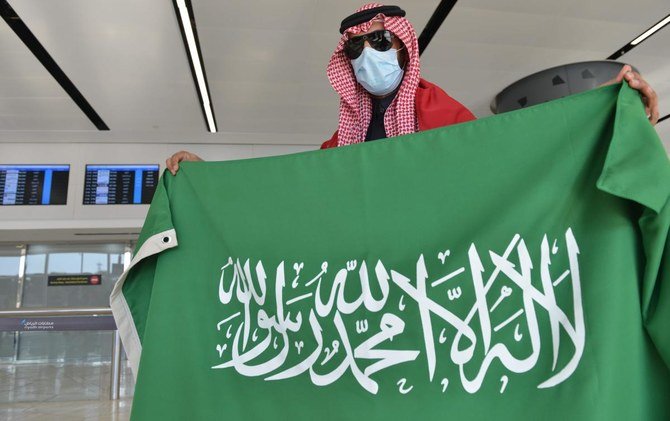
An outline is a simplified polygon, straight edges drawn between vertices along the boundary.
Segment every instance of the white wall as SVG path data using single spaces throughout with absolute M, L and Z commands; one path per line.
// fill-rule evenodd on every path
M 0 206 L 0 242 L 56 241 L 63 240 L 84 239 L 72 236 L 76 233 L 107 232 L 137 232 L 141 227 L 149 205 L 130 205 L 82 206 L 85 169 L 85 164 L 159 164 L 162 172 L 165 167 L 165 159 L 173 153 L 183 149 L 196 153 L 206 160 L 229 160 L 285 154 L 317 149 L 311 145 L 196 144 L 162 143 L 60 143 L 4 143 L 0 144 L 0 164 L 70 164 L 70 171 L 67 204 L 58 206 Z M 85 239 L 102 239 L 90 236 Z M 108 235 L 104 239 L 113 239 Z

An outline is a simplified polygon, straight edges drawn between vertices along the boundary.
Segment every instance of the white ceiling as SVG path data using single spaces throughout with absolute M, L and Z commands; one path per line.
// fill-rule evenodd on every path
M 10 2 L 14 9 L 58 64 L 111 129 L 128 131 L 143 130 L 202 130 L 204 124 L 194 89 L 191 75 L 171 1 L 162 0 L 122 1 L 78 0 L 22 0 Z M 29 120 L 20 128 L 28 130 L 34 129 Z M 5 24 L 2 31 L 17 38 Z M 96 130 L 90 122 L 84 129 Z M 38 121 L 44 117 L 37 113 L 33 118 Z M 25 70 L 35 71 L 27 62 Z M 34 66 L 42 67 L 35 59 Z
M 336 129 L 338 98 L 329 86 L 324 69 L 339 37 L 339 21 L 361 5 L 362 1 L 291 0 L 279 2 L 275 0 L 192 0 L 209 84 L 220 133 L 208 134 L 204 123 L 173 8 L 170 0 L 10 0 L 11 5 L 112 130 L 99 133 L 3 21 L 0 27 L 0 142 L 26 141 L 195 142 L 270 144 L 318 144 Z M 667 0 L 640 0 L 633 3 L 622 0 L 460 0 L 421 58 L 424 78 L 435 82 L 481 117 L 491 115 L 488 106 L 493 96 L 508 84 L 536 71 L 570 62 L 605 58 L 670 12 Z M 662 116 L 670 112 L 670 27 L 665 29 L 620 59 L 638 67 L 660 95 Z M 399 1 L 419 33 L 423 29 L 439 0 Z M 670 151 L 670 119 L 657 127 Z
M 45 71 L 43 67 L 4 21 L 0 21 L 0 54 L 3 58 L 0 62 L 0 131 L 29 129 L 34 130 L 78 130 L 92 127 L 91 123 L 55 80 Z

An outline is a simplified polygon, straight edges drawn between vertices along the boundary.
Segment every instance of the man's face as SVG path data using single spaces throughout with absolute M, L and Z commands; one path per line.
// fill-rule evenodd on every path
M 398 50 L 398 61 L 401 68 L 404 68 L 406 60 L 407 54 L 406 48 L 402 48 L 405 46 L 400 39 L 394 34 L 392 42 L 392 48 Z M 374 21 L 370 27 L 367 32 L 361 33 L 354 35 L 348 35 L 349 38 L 365 35 L 376 31 L 385 29 L 383 23 L 379 21 Z M 371 48 L 371 47 L 367 40 L 366 40 L 364 45 Z

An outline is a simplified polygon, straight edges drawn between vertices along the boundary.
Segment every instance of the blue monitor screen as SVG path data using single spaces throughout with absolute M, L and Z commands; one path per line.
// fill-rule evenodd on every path
M 87 165 L 85 178 L 83 204 L 88 205 L 149 204 L 153 197 L 159 177 L 159 165 Z
M 0 192 L 2 196 L 1 206 L 22 205 L 66 205 L 70 165 L 44 165 L 30 164 L 28 165 L 0 165 Z

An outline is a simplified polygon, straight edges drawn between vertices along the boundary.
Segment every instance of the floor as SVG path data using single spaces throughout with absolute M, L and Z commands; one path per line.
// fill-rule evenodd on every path
M 78 401 L 64 402 L 60 401 L 52 402 L 41 402 L 10 404 L 8 405 L 0 404 L 0 418 L 4 421 L 62 420 L 75 421 L 121 421 L 129 420 L 132 398 L 124 398 L 114 402 L 109 400 L 89 401 Z
M 22 363 L 10 365 L 0 365 L 0 420 L 6 421 L 23 420 L 97 420 L 129 420 L 134 383 L 129 367 L 125 364 L 122 371 L 120 395 L 120 399 L 116 401 L 109 400 L 110 380 L 110 363 L 84 364 L 61 363 L 57 364 L 33 363 Z

